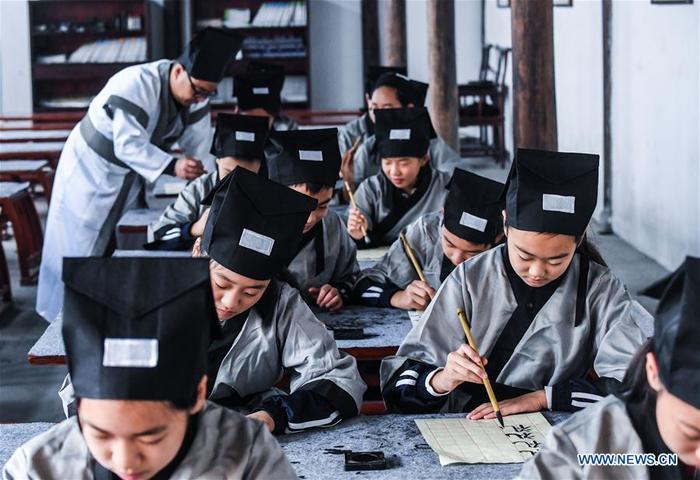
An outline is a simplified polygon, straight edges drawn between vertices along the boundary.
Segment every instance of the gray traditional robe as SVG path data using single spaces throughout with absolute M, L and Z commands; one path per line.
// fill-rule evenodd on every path
M 298 478 L 276 440 L 262 423 L 244 417 L 237 413 L 208 402 L 200 415 L 197 431 L 190 449 L 170 478 L 183 480 L 196 479 L 291 479 Z M 26 443 L 15 452 L 3 469 L 3 480 L 31 479 L 93 479 L 93 458 L 89 451 L 79 428 L 77 417 L 71 417 Z
M 376 144 L 376 137 L 373 134 L 365 139 L 356 152 L 354 158 L 354 180 L 356 185 L 360 185 L 365 180 L 373 175 L 378 174 L 381 170 L 381 159 L 377 151 Z M 445 172 L 451 175 L 454 169 L 460 161 L 460 156 L 447 144 L 439 136 L 430 141 L 429 149 L 430 163 L 433 169 Z
M 441 285 L 440 276 L 442 263 L 444 256 L 441 231 L 443 216 L 441 212 L 433 212 L 422 216 L 406 228 L 405 235 L 418 261 L 429 284 L 432 288 L 436 289 Z M 387 251 L 375 265 L 361 272 L 360 279 L 369 278 L 378 283 L 385 283 L 390 282 L 404 290 L 412 282 L 419 279 L 418 274 L 407 256 L 400 240 L 396 240 Z
M 338 128 L 339 149 L 342 155 L 353 146 L 355 142 L 360 136 L 364 136 L 365 139 L 369 137 L 371 133 L 369 122 L 371 122 L 367 113 L 366 113 L 356 119 Z
M 564 388 L 570 380 L 583 378 L 591 367 L 599 377 L 621 382 L 631 358 L 647 337 L 642 328 L 652 324 L 651 315 L 629 296 L 624 286 L 607 268 L 590 261 L 583 315 L 580 325 L 574 326 L 580 254 L 576 254 L 561 283 L 535 317 L 497 377 L 490 382 L 531 391 L 545 389 L 551 402 L 552 388 Z M 388 403 L 395 409 L 440 410 L 454 412 L 462 412 L 472 396 L 459 388 L 445 396 L 439 395 L 428 385 L 433 374 L 446 363 L 447 355 L 465 343 L 465 335 L 456 313 L 458 307 L 465 311 L 481 355 L 488 357 L 517 305 L 506 271 L 503 256 L 505 246 L 500 246 L 460 264 L 445 281 L 421 318 L 401 345 L 396 355 L 383 360 L 380 371 L 382 390 Z M 580 399 L 571 392 L 571 407 L 584 406 L 598 395 L 584 394 Z
M 201 204 L 202 200 L 211 192 L 218 181 L 218 169 L 199 177 L 191 182 L 181 191 L 173 204 L 169 205 L 158 220 L 149 226 L 149 236 L 156 240 L 168 241 L 180 238 L 190 239 L 189 229 L 191 225 L 199 219 L 205 209 Z
M 318 272 L 319 263 L 317 257 L 315 239 L 306 244 L 292 261 L 287 268 L 291 284 L 300 290 L 305 301 L 315 305 L 315 302 L 308 292 L 310 287 L 320 287 L 325 284 L 330 284 L 339 290 L 344 302 L 348 300 L 360 269 L 356 256 L 356 245 L 348 233 L 345 225 L 337 213 L 329 211 L 327 215 L 321 222 L 323 239 L 323 269 Z
M 387 245 L 397 240 L 401 231 L 420 217 L 425 214 L 439 211 L 443 207 L 447 191 L 446 187 L 451 177 L 448 173 L 432 170 L 430 183 L 426 191 L 417 203 L 404 214 L 386 233 L 382 238 L 374 238 L 372 232 L 374 228 L 391 213 L 390 200 L 393 186 L 383 173 L 379 173 L 369 178 L 359 186 L 355 194 L 355 198 L 358 208 L 365 217 L 368 224 L 368 234 L 373 243 Z
M 281 380 L 286 370 L 290 376 L 289 392 L 292 397 L 300 391 L 311 390 L 326 398 L 336 410 L 331 412 L 313 411 L 303 405 L 289 416 L 288 432 L 312 427 L 333 425 L 343 418 L 358 415 L 366 386 L 359 376 L 355 358 L 338 350 L 332 335 L 302 300 L 297 290 L 282 282 L 272 282 L 268 288 L 278 288 L 273 296 L 274 300 L 269 308 L 255 306 L 251 309 L 240 331 L 223 360 L 218 371 L 210 398 L 246 412 L 261 408 L 267 398 L 281 393 L 274 386 Z
M 626 479 L 645 480 L 649 478 L 648 468 L 643 465 L 618 466 L 580 465 L 576 455 L 598 453 L 643 454 L 645 451 L 640 437 L 636 431 L 628 414 L 624 402 L 611 394 L 597 403 L 575 414 L 565 422 L 552 428 L 537 455 L 524 464 L 518 478 L 527 479 L 536 478 L 545 480 L 572 479 Z

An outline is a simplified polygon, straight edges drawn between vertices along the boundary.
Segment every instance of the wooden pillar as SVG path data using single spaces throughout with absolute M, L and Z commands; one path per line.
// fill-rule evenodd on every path
M 407 66 L 406 31 L 406 21 L 405 0 L 384 0 L 385 8 L 385 16 L 387 37 L 386 46 L 386 64 L 389 66 Z
M 603 59 L 603 172 L 603 206 L 599 234 L 612 234 L 612 138 L 611 98 L 612 94 L 612 68 L 611 64 L 612 36 L 612 0 L 602 0 L 602 9 Z
M 514 142 L 516 147 L 557 150 L 556 101 L 554 71 L 553 22 L 553 7 L 552 0 L 511 0 L 511 20 L 513 55 L 514 117 Z
M 441 138 L 456 151 L 459 151 L 458 125 L 459 121 L 458 112 L 458 94 L 456 76 L 455 41 L 455 9 L 454 0 L 428 0 L 427 5 L 428 37 L 429 64 L 430 70 L 430 100 L 431 118 L 436 131 Z
M 361 4 L 362 26 L 363 69 L 366 72 L 368 65 L 380 65 L 379 46 L 378 9 L 378 0 L 362 0 Z

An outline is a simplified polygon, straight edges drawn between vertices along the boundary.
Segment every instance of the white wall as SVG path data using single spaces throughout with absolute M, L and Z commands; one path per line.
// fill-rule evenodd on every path
M 464 83 L 478 78 L 480 59 L 480 0 L 455 0 L 455 36 L 457 79 L 457 83 Z M 427 0 L 406 0 L 407 59 L 408 76 L 417 80 L 428 82 L 429 78 L 428 45 L 427 14 Z M 380 33 L 380 58 L 386 64 L 386 33 L 383 27 L 385 7 L 383 0 L 378 0 Z
M 700 255 L 700 147 L 699 93 L 700 87 L 699 65 L 700 60 L 699 39 L 700 5 L 652 5 L 647 2 L 615 2 L 613 9 L 613 49 L 612 53 L 613 85 L 612 112 L 613 130 L 613 228 L 637 249 L 654 257 L 667 268 L 675 268 L 687 254 Z
M 624 1 L 614 0 L 613 5 L 612 109 L 613 165 L 613 230 L 642 252 L 654 258 L 666 268 L 675 268 L 685 254 L 700 255 L 700 124 L 698 119 L 700 80 L 698 72 L 700 58 L 698 30 L 700 23 L 700 6 L 695 5 L 653 5 L 647 0 Z M 559 150 L 601 154 L 601 178 L 598 213 L 602 203 L 603 124 L 602 50 L 602 9 L 600 1 L 574 0 L 573 7 L 554 7 L 555 78 Z M 495 0 L 486 0 L 486 42 L 511 47 L 510 9 L 497 8 Z M 512 103 L 508 100 L 507 145 L 512 152 Z M 512 68 L 507 77 L 507 84 L 512 87 Z
M 28 6 L 27 0 L 0 1 L 0 114 L 30 114 L 32 110 L 32 96 Z
M 361 0 L 313 0 L 309 2 L 311 65 L 311 96 L 312 108 L 316 110 L 333 109 L 356 109 L 362 105 L 363 87 L 361 14 Z

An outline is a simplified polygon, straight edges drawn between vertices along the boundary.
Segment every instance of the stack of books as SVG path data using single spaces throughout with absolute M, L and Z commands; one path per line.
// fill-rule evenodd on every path
M 83 45 L 70 55 L 67 61 L 70 63 L 133 63 L 146 61 L 147 44 L 145 37 L 138 37 L 134 38 L 123 38 L 104 40 L 100 40 Z
M 304 44 L 303 38 L 292 36 L 276 36 L 267 38 L 253 37 L 246 37 L 243 43 L 242 50 L 244 58 L 302 58 L 306 56 L 306 48 Z

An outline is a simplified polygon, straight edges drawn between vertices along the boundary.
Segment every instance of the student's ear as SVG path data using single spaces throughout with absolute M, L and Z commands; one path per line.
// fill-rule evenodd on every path
M 197 399 L 195 405 L 190 409 L 189 413 L 193 415 L 201 411 L 204 407 L 206 400 L 207 380 L 207 376 L 205 373 L 202 377 L 197 387 Z
M 430 153 L 428 152 L 421 158 L 420 162 L 420 166 L 423 167 L 428 164 L 428 163 L 430 159 Z
M 440 210 L 440 212 L 443 216 L 444 214 L 444 208 L 443 206 Z
M 415 103 L 413 102 L 409 102 L 406 106 L 406 108 L 415 108 Z
M 368 110 L 370 107 L 371 102 L 371 98 L 370 95 L 368 93 L 365 93 L 365 99 L 367 106 Z
M 654 353 L 650 352 L 647 353 L 645 358 L 646 362 L 646 366 L 645 366 L 647 377 L 648 382 L 651 388 L 658 393 L 663 387 L 659 377 L 658 366 Z
M 182 73 L 184 70 L 184 66 L 183 68 L 182 64 L 176 62 L 174 66 L 173 67 L 173 72 L 177 78 L 178 77 L 182 74 Z
M 234 107 L 233 114 L 238 114 L 236 115 L 240 114 L 240 109 L 238 105 L 237 105 Z

